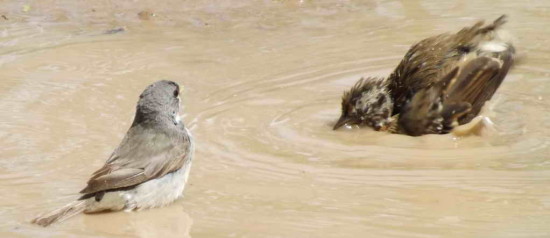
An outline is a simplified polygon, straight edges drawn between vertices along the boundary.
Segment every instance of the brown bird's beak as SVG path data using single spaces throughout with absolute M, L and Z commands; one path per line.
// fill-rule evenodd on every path
M 346 116 L 341 116 L 334 126 L 333 129 L 334 130 L 336 130 L 341 127 L 345 125 L 346 123 L 351 122 L 351 119 L 344 117 Z
M 377 124 L 373 126 L 373 129 L 376 131 L 383 131 L 387 130 L 387 125 L 383 124 Z

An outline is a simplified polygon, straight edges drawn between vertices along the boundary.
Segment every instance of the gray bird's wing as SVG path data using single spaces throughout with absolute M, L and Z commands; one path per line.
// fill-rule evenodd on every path
M 165 132 L 157 130 L 153 128 L 145 128 L 137 126 L 131 128 L 119 146 L 113 153 L 104 166 L 95 172 L 89 180 L 86 187 L 79 193 L 90 194 L 102 191 L 127 187 L 136 185 L 155 178 L 161 177 L 182 167 L 186 161 L 191 159 L 192 147 L 190 137 L 183 131 Z

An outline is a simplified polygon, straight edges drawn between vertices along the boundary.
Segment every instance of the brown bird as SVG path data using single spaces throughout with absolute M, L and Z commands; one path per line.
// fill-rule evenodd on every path
M 47 226 L 55 222 L 59 222 L 82 212 L 89 213 L 124 210 L 129 211 L 164 206 L 182 196 L 188 177 L 194 152 L 193 140 L 189 132 L 181 121 L 179 115 L 180 108 L 179 85 L 171 81 L 161 80 L 147 87 L 140 96 L 133 123 L 120 144 L 114 151 L 103 167 L 96 171 L 90 178 L 86 187 L 80 192 L 82 196 L 75 201 L 59 209 L 35 218 L 32 222 L 42 226 Z
M 353 88 L 344 94 L 342 102 L 342 113 L 340 118 L 333 128 L 336 129 L 346 124 L 369 125 L 376 130 L 394 128 L 393 132 L 406 134 L 415 136 L 432 133 L 448 133 L 454 126 L 469 122 L 479 113 L 485 102 L 491 98 L 503 80 L 512 64 L 515 51 L 512 44 L 500 28 L 506 21 L 504 14 L 486 27 L 481 21 L 454 34 L 445 33 L 425 39 L 412 46 L 395 70 L 387 79 L 360 79 Z

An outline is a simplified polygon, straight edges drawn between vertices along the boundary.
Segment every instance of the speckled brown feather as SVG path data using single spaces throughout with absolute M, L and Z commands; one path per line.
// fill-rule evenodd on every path
M 372 77 L 369 77 L 365 78 L 360 78 L 354 85 L 350 90 L 345 92 L 342 98 L 342 109 L 345 109 L 345 105 L 349 105 L 353 98 L 355 98 L 360 97 L 363 92 L 365 92 L 365 90 L 369 88 L 374 87 L 384 88 L 388 86 L 388 82 L 387 80 L 383 78 Z
M 332 129 L 336 129 L 345 124 L 366 125 L 378 130 L 386 128 L 394 132 L 418 135 L 430 133 L 446 133 L 451 130 L 455 122 L 463 124 L 468 122 L 479 113 L 486 101 L 490 99 L 500 85 L 513 62 L 514 48 L 510 42 L 502 37 L 497 29 L 507 21 L 504 15 L 487 25 L 480 21 L 453 34 L 447 33 L 424 39 L 411 47 L 400 63 L 388 78 L 384 79 L 359 80 L 351 90 L 345 93 L 342 102 L 342 114 Z M 443 83 L 446 79 L 451 81 Z M 367 83 L 369 81 L 377 83 Z
M 482 56 L 467 60 L 465 64 L 459 68 L 458 66 L 449 74 L 440 81 L 424 89 L 419 90 L 414 96 L 403 108 L 398 120 L 398 127 L 395 131 L 401 133 L 417 136 L 424 134 L 440 134 L 450 132 L 454 126 L 464 124 L 472 120 L 479 112 L 482 108 L 485 102 L 491 98 L 498 88 L 504 77 L 502 73 L 502 64 L 500 60 L 493 58 Z
M 494 58 L 484 57 L 480 57 L 472 60 L 462 67 L 461 72 L 456 80 L 456 82 L 449 86 L 446 93 L 445 104 L 460 103 L 467 103 L 471 106 L 471 110 L 458 118 L 458 124 L 464 124 L 469 122 L 479 113 L 486 101 L 490 100 L 500 85 L 503 79 L 502 70 L 503 64 Z
M 366 78 L 360 78 L 350 90 L 345 92 L 342 98 L 341 110 L 341 116 L 335 125 L 333 129 L 337 129 L 347 123 L 351 123 L 359 125 L 365 125 L 373 127 L 376 130 L 380 129 L 386 125 L 392 110 L 391 100 L 388 90 L 388 82 L 386 78 L 381 78 L 370 77 Z
M 482 41 L 490 39 L 493 35 L 493 31 L 505 23 L 506 16 L 501 16 L 488 26 L 483 27 L 483 21 L 478 22 L 471 27 L 464 28 L 455 34 L 446 33 L 425 39 L 412 46 L 400 63 L 389 77 L 389 86 L 394 102 L 393 114 L 399 114 L 401 110 L 409 97 L 416 92 L 431 85 L 439 80 L 451 70 L 459 64 L 460 59 L 471 52 Z M 503 68 L 504 76 L 511 63 L 507 62 Z

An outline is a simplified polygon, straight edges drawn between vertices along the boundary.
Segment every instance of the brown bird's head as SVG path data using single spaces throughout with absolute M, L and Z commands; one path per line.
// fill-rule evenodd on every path
M 339 119 L 332 129 L 336 130 L 346 124 L 355 125 L 366 125 L 378 131 L 386 127 L 390 124 L 393 104 L 388 87 L 388 81 L 383 78 L 361 78 L 351 89 L 351 90 L 344 93 L 342 100 L 342 111 Z

